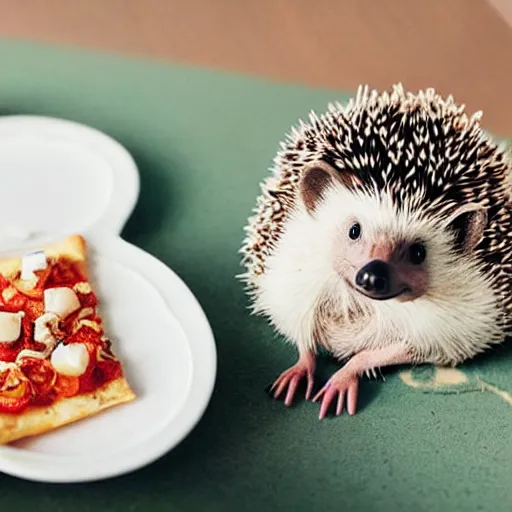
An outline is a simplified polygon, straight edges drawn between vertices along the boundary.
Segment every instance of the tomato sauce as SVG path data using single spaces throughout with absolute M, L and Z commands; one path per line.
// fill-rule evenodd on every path
M 24 357 L 17 368 L 11 368 L 0 372 L 0 412 L 16 413 L 22 411 L 28 406 L 47 406 L 62 398 L 93 391 L 122 375 L 122 369 L 119 361 L 111 357 L 108 341 L 102 340 L 103 328 L 98 332 L 88 325 L 77 324 L 82 308 L 93 308 L 93 313 L 87 316 L 87 320 L 92 320 L 101 327 L 102 323 L 95 310 L 98 304 L 97 296 L 92 291 L 88 293 L 76 293 L 82 307 L 59 323 L 59 334 L 64 343 L 84 343 L 88 349 L 90 361 L 86 372 L 79 377 L 62 376 L 54 369 L 49 360 L 30 357 Z M 16 279 L 11 282 L 0 274 L 0 311 L 16 312 L 24 311 L 21 334 L 17 341 L 10 344 L 0 343 L 0 362 L 14 362 L 21 349 L 40 351 L 45 350 L 45 345 L 34 340 L 34 321 L 44 313 L 44 289 L 56 287 L 73 287 L 80 282 L 89 283 L 79 264 L 63 258 L 57 262 L 49 260 L 47 269 L 37 272 L 38 282 L 34 289 L 28 290 L 16 286 Z

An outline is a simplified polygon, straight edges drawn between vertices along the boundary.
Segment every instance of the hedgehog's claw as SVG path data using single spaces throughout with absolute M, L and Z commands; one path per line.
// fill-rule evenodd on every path
M 277 399 L 283 392 L 288 385 L 288 390 L 284 402 L 287 407 L 291 405 L 299 383 L 302 378 L 306 377 L 307 381 L 306 400 L 309 400 L 313 389 L 314 380 L 315 362 L 314 357 L 310 352 L 300 356 L 296 364 L 282 373 L 275 381 L 270 390 L 271 394 L 275 390 L 273 397 Z
M 317 394 L 313 399 L 313 403 L 322 398 L 319 415 L 321 421 L 326 415 L 332 400 L 338 395 L 336 414 L 338 417 L 342 412 L 346 400 L 347 411 L 349 415 L 355 414 L 358 394 L 358 385 L 359 379 L 357 375 L 352 373 L 348 373 L 345 369 L 341 369 L 333 375 L 327 383 Z
M 399 364 L 411 363 L 412 359 L 412 355 L 406 346 L 398 344 L 378 349 L 361 351 L 357 354 L 341 369 L 334 374 L 327 383 L 313 399 L 314 403 L 322 397 L 323 397 L 320 409 L 319 418 L 323 419 L 326 415 L 328 408 L 334 397 L 338 394 L 337 415 L 341 414 L 345 400 L 347 407 L 347 411 L 349 415 L 355 414 L 357 402 L 358 392 L 359 376 L 367 370 L 377 367 Z

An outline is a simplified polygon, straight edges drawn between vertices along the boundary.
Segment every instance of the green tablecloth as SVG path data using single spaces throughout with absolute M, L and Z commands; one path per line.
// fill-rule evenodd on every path
M 218 343 L 218 379 L 211 404 L 199 425 L 177 449 L 147 468 L 116 479 L 84 485 L 44 485 L 0 475 L 0 510 L 51 512 L 70 510 L 140 511 L 148 505 L 154 511 L 225 510 L 419 510 L 510 511 L 512 507 L 512 394 L 512 353 L 509 348 L 462 368 L 460 373 L 443 374 L 427 370 L 411 374 L 394 370 L 387 373 L 386 382 L 363 382 L 359 414 L 318 422 L 318 405 L 302 402 L 290 410 L 267 396 L 264 388 L 297 357 L 294 351 L 280 342 L 262 320 L 248 317 L 244 293 L 234 277 L 239 271 L 237 251 L 243 235 L 242 228 L 283 133 L 311 108 L 322 110 L 329 100 L 347 98 L 341 93 L 282 85 L 215 72 L 74 51 L 6 42 L 0 44 L 0 113 L 42 114 L 67 118 L 97 127 L 121 141 L 135 157 L 141 172 L 140 202 L 123 236 L 161 259 L 181 275 L 201 302 L 211 322 Z M 321 370 L 326 378 L 333 367 L 329 362 Z

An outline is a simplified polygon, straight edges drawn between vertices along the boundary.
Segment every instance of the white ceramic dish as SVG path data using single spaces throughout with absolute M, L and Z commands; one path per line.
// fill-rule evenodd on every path
M 216 348 L 211 328 L 198 302 L 183 282 L 172 270 L 150 255 L 121 239 L 119 234 L 135 205 L 139 191 L 138 172 L 133 160 L 123 147 L 105 135 L 87 127 L 62 120 L 24 116 L 0 117 L 0 173 L 5 211 L 19 211 L 19 189 L 31 209 L 23 209 L 15 224 L 0 220 L 0 256 L 34 247 L 71 233 L 82 233 L 88 242 L 92 282 L 102 304 L 101 309 L 108 334 L 114 339 L 114 348 L 123 362 L 127 376 L 137 395 L 136 400 L 46 434 L 0 447 L 0 471 L 21 478 L 49 482 L 79 482 L 103 479 L 132 471 L 150 463 L 165 454 L 187 436 L 201 417 L 211 397 L 216 375 Z

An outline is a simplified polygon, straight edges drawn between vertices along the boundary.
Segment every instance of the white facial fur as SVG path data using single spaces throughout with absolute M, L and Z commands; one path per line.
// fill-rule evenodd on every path
M 318 341 L 314 338 L 315 327 L 320 323 L 327 332 L 321 343 L 339 357 L 347 357 L 365 348 L 379 348 L 394 342 L 404 342 L 412 351 L 416 361 L 455 364 L 485 349 L 491 343 L 501 341 L 498 303 L 490 284 L 471 258 L 458 256 L 451 252 L 451 236 L 438 219 L 426 220 L 411 212 L 397 214 L 388 195 L 378 196 L 352 193 L 339 184 L 329 189 L 311 215 L 300 200 L 285 225 L 285 230 L 274 253 L 268 258 L 266 272 L 258 278 L 259 289 L 255 303 L 255 312 L 267 315 L 274 326 L 300 349 L 315 349 Z M 396 299 L 377 301 L 368 298 L 351 288 L 335 269 L 337 237 L 346 236 L 346 220 L 353 217 L 359 220 L 367 237 L 378 232 L 389 233 L 390 238 L 397 239 L 420 237 L 427 247 L 426 268 L 429 277 L 427 291 L 415 300 L 403 302 Z

